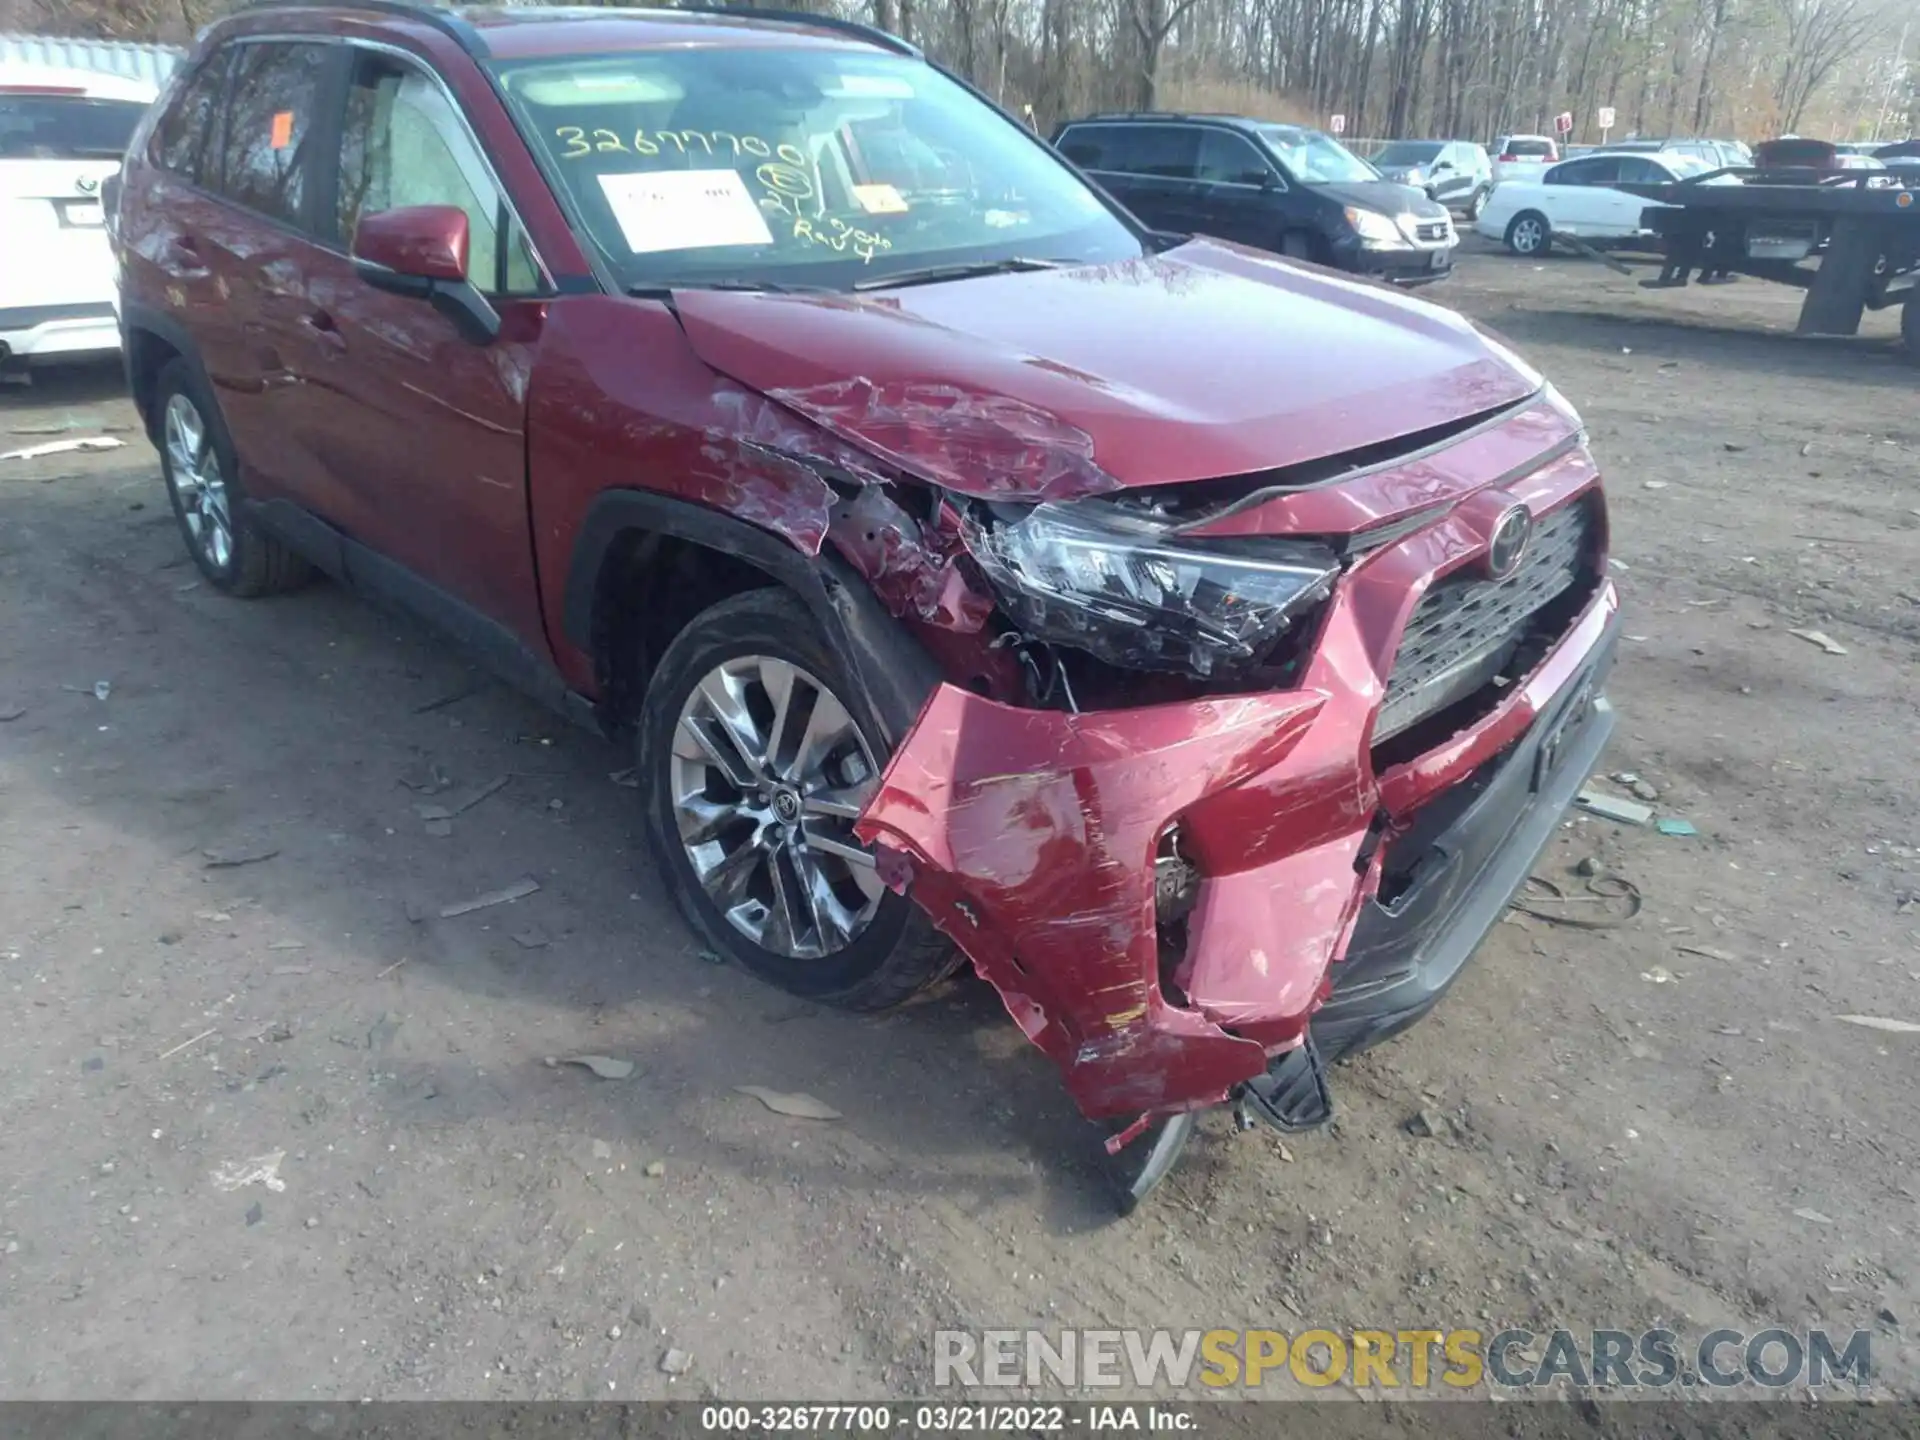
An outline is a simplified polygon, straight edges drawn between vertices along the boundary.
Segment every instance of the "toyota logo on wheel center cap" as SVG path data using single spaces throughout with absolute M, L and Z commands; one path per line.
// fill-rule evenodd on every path
M 1487 573 L 1494 579 L 1504 578 L 1514 572 L 1523 556 L 1533 528 L 1532 514 L 1524 505 L 1516 505 L 1504 512 L 1495 526 L 1489 545 L 1486 560 Z

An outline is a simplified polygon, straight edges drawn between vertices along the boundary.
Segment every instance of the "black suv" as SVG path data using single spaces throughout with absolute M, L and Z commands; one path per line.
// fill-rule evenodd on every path
M 1410 286 L 1449 275 L 1457 237 L 1446 209 L 1417 188 L 1389 181 L 1332 137 L 1310 128 L 1238 117 L 1145 113 L 1097 116 L 1065 123 L 1054 133 L 1054 145 L 1145 222 L 1162 231 L 1206 234 Z

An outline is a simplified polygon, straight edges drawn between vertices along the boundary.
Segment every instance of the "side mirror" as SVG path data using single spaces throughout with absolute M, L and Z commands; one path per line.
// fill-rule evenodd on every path
M 424 299 L 457 326 L 468 340 L 481 345 L 497 337 L 501 319 L 490 303 L 466 278 L 470 245 L 470 222 L 462 208 L 446 205 L 406 206 L 361 217 L 350 247 L 357 275 L 370 286 L 390 293 Z

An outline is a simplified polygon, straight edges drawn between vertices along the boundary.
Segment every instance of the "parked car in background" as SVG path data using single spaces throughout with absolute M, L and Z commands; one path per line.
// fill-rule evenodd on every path
M 156 94 L 157 84 L 85 70 L 35 65 L 0 64 L 0 364 L 22 367 L 114 353 L 120 346 L 113 259 L 103 222 L 102 187 L 119 169 L 128 141 Z
M 1489 149 L 1495 186 L 1507 180 L 1534 179 L 1549 165 L 1556 163 L 1562 158 L 1559 142 L 1553 137 L 1542 135 L 1512 135 L 1501 137 Z
M 1448 211 L 1421 190 L 1387 180 L 1329 135 L 1303 127 L 1234 117 L 1128 113 L 1067 122 L 1054 135 L 1055 146 L 1150 226 L 1167 232 L 1210 235 L 1406 285 L 1421 285 L 1450 274 L 1457 237 Z
M 1620 627 L 1600 475 L 1576 410 L 1505 346 L 1450 310 L 1225 244 L 1149 232 L 1019 124 L 888 35 L 833 17 L 731 11 L 410 7 L 388 4 L 246 8 L 213 23 L 132 147 L 116 206 L 129 381 L 189 553 L 209 587 L 239 597 L 290 590 L 317 568 L 427 618 L 530 692 L 631 747 L 646 856 L 703 947 L 795 993 L 856 1010 L 891 1007 L 951 971 L 957 943 L 1115 1145 L 1112 1178 L 1124 1209 L 1162 1174 L 1208 1106 L 1292 1130 L 1331 1118 L 1334 1060 L 1394 1034 L 1438 1004 L 1549 843 L 1614 723 L 1604 690 Z M 1206 129 L 1255 192 L 1356 164 L 1316 136 Z
M 1554 234 L 1568 235 L 1600 247 L 1646 238 L 1640 219 L 1648 203 L 1644 198 L 1611 187 L 1621 183 L 1659 184 L 1707 173 L 1705 163 L 1682 155 L 1608 152 L 1562 162 L 1546 170 L 1538 181 L 1506 181 L 1497 186 L 1475 225 L 1479 234 L 1504 242 L 1514 254 L 1531 257 L 1548 253 Z
M 1706 139 L 1670 138 L 1666 139 L 1630 139 L 1602 147 L 1606 153 L 1638 153 L 1677 156 L 1696 161 L 1708 169 L 1720 169 L 1751 164 L 1751 152 L 1744 146 L 1737 143 Z
M 1429 197 L 1471 220 L 1475 218 L 1493 185 L 1492 165 L 1485 148 L 1470 142 L 1393 140 L 1369 159 L 1384 178 L 1425 190 Z

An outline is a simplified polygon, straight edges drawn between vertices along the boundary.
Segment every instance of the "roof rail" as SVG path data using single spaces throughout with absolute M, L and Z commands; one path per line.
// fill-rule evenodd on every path
M 829 15 L 783 9 L 731 6 L 715 0 L 689 0 L 685 3 L 606 8 L 610 17 L 625 13 L 684 13 L 769 22 L 838 31 L 912 58 L 924 58 L 920 48 L 878 27 Z M 484 57 L 490 52 L 481 33 L 456 10 L 427 0 L 249 0 L 245 10 L 280 8 L 339 8 L 397 15 L 421 21 L 448 34 L 473 56 Z
M 922 58 L 920 48 L 879 27 L 830 15 L 776 8 L 760 8 L 752 6 L 732 6 L 713 0 L 685 0 L 687 2 L 649 8 L 796 25 L 832 30 L 855 36 L 899 54 Z
M 249 0 L 239 13 L 276 9 L 322 9 L 331 8 L 365 11 L 414 19 L 446 34 L 470 54 L 478 58 L 485 58 L 491 53 L 479 30 L 450 8 L 423 0 Z

